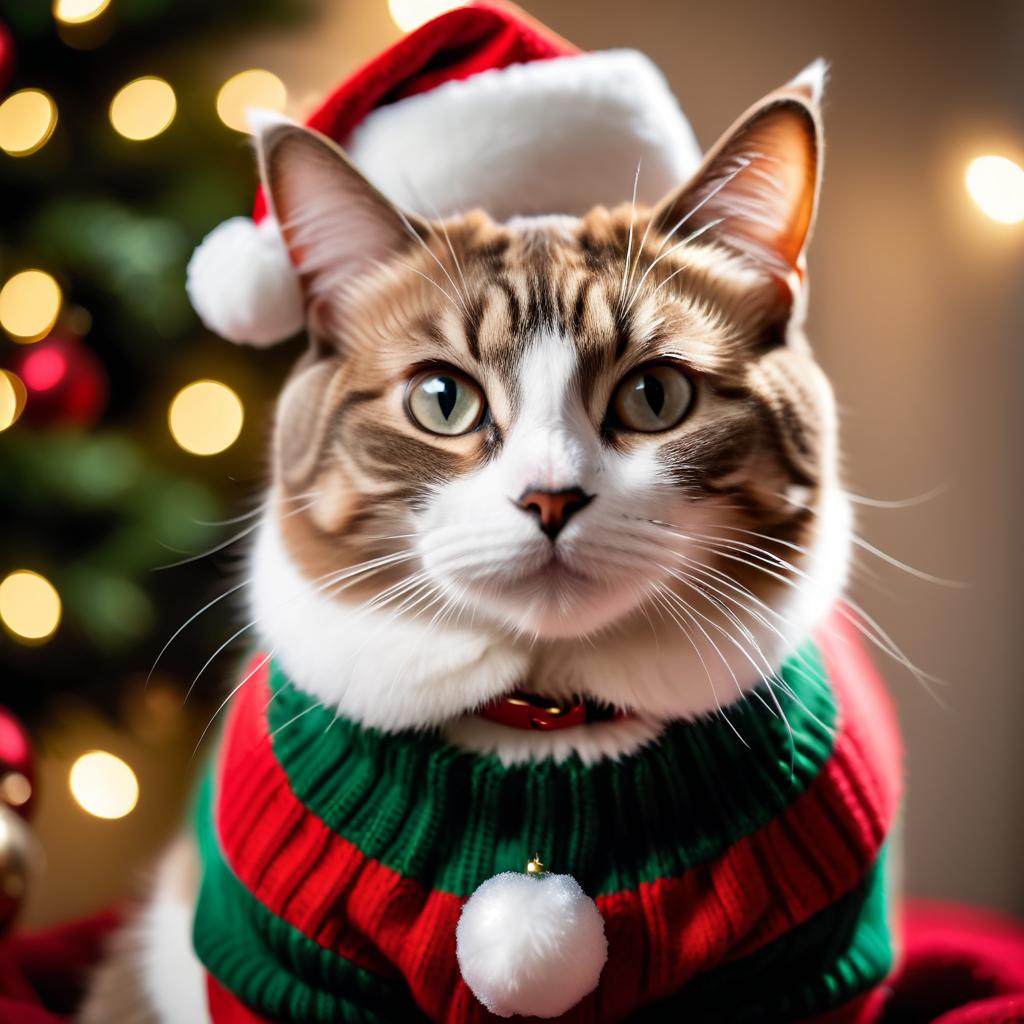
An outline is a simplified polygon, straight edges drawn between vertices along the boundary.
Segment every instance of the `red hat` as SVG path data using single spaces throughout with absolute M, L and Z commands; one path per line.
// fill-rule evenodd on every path
M 499 222 L 518 215 L 580 214 L 597 204 L 614 205 L 630 197 L 639 164 L 638 200 L 652 202 L 694 173 L 701 154 L 689 125 L 660 71 L 640 52 L 625 50 L 584 53 L 512 6 L 478 2 L 449 11 L 400 40 L 341 84 L 305 123 L 342 145 L 352 160 L 379 189 L 400 206 L 427 217 L 442 217 L 481 207 Z M 206 326 L 229 340 L 264 346 L 285 339 L 303 327 L 303 308 L 297 280 L 274 219 L 258 194 L 252 218 L 234 217 L 213 230 L 195 251 L 188 268 L 187 288 L 193 305 Z

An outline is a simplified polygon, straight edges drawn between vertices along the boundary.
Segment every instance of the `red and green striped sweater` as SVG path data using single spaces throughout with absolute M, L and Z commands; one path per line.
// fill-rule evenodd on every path
M 275 665 L 258 663 L 236 698 L 196 812 L 204 870 L 193 938 L 208 972 L 211 1013 L 216 1024 L 268 1021 L 311 1022 L 494 1021 L 461 980 L 455 954 L 455 930 L 461 907 L 477 886 L 496 873 L 519 869 L 534 851 L 581 883 L 603 915 L 610 953 L 598 988 L 561 1019 L 574 1022 L 685 1020 L 689 1022 L 866 1021 L 893 959 L 885 850 L 900 798 L 899 746 L 889 701 L 850 632 L 833 619 L 827 632 L 783 666 L 777 691 L 788 725 L 756 698 L 727 711 L 732 725 L 719 718 L 672 725 L 656 742 L 619 761 L 504 766 L 494 757 L 458 750 L 431 733 L 384 734 L 338 718 L 295 689 Z

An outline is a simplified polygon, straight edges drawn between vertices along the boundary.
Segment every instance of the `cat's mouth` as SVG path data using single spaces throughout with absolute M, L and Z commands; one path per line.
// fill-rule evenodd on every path
M 538 568 L 534 568 L 521 575 L 515 582 L 515 587 L 546 590 L 553 589 L 558 590 L 591 582 L 590 577 L 583 572 L 571 566 L 556 553 L 552 552 L 549 558 Z
M 585 698 L 567 702 L 524 691 L 515 691 L 486 705 L 477 712 L 478 716 L 492 722 L 512 728 L 534 731 L 549 731 L 591 724 L 625 720 L 629 717 L 626 713 L 601 703 Z

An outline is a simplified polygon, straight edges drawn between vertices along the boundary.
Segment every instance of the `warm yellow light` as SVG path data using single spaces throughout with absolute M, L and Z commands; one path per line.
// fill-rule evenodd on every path
M 10 155 L 19 157 L 30 155 L 42 147 L 52 135 L 57 123 L 57 108 L 52 98 L 42 90 L 31 88 L 21 90 L 12 94 L 0 104 L 0 148 Z
M 23 343 L 31 343 L 45 337 L 54 325 L 60 310 L 62 299 L 61 289 L 54 278 L 45 272 L 37 269 L 30 269 L 13 275 L 0 290 L 0 324 L 14 340 Z
M 178 445 L 188 452 L 198 455 L 211 455 L 224 451 L 234 443 L 241 431 L 244 418 L 243 405 L 236 393 L 225 384 L 212 380 L 199 380 L 185 387 L 175 396 L 169 408 L 168 421 L 171 434 Z
M 24 408 L 27 397 L 26 389 L 20 378 L 12 371 L 0 370 L 0 432 L 9 428 L 18 420 Z
M 219 117 L 227 126 L 241 132 L 249 132 L 247 114 L 250 109 L 259 108 L 280 111 L 284 109 L 287 98 L 287 91 L 282 81 L 270 71 L 259 69 L 249 69 L 233 75 L 221 86 L 216 99 L 216 109 Z
M 449 0 L 389 0 L 389 10 L 393 20 L 403 31 L 409 32 L 445 12 L 465 5 L 465 0 L 453 2 Z
M 110 4 L 110 0 L 54 0 L 53 7 L 53 14 L 55 19 L 66 24 L 79 24 L 87 22 L 97 17 L 105 11 Z
M 44 577 L 30 570 L 18 570 L 9 574 L 0 584 L 0 619 L 9 632 L 21 640 L 32 642 L 45 640 L 53 634 L 60 622 L 62 607 L 60 597 L 54 586 Z
M 967 191 L 979 208 L 991 219 L 1007 224 L 1014 224 L 1024 220 L 1024 169 L 1010 159 L 996 155 L 986 155 L 975 159 L 968 166 L 965 177 Z
M 160 134 L 172 123 L 176 112 L 176 98 L 172 87 L 163 79 L 153 76 L 146 76 L 131 81 L 120 89 L 111 102 L 109 114 L 112 125 L 119 134 L 134 141 L 147 140 Z
M 134 809 L 138 801 L 139 787 L 136 775 L 128 764 L 120 758 L 106 751 L 94 750 L 82 755 L 75 761 L 70 771 L 69 782 L 71 793 L 80 806 L 87 812 L 99 818 L 116 819 L 124 817 Z

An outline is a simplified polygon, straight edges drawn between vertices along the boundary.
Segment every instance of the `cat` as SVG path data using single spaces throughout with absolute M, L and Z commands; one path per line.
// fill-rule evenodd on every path
M 263 122 L 257 140 L 261 179 L 301 279 L 310 345 L 284 387 L 275 413 L 269 498 L 251 557 L 251 608 L 266 652 L 245 677 L 265 674 L 270 659 L 295 693 L 311 699 L 297 715 L 330 715 L 310 745 L 365 733 L 401 745 L 424 735 L 514 772 L 577 770 L 625 764 L 690 729 L 719 727 L 740 752 L 756 719 L 790 721 L 802 702 L 782 672 L 832 610 L 846 581 L 851 513 L 840 482 L 836 414 L 831 388 L 805 337 L 807 249 L 823 170 L 819 90 L 799 78 L 755 103 L 711 149 L 697 173 L 652 208 L 627 202 L 577 217 L 551 215 L 496 222 L 481 210 L 433 222 L 395 208 L 324 136 L 281 119 Z M 201 873 L 194 839 L 182 839 L 164 859 L 150 904 L 117 940 L 117 950 L 97 976 L 82 1021 L 208 1021 L 207 986 L 189 936 Z M 512 728 L 502 716 L 513 693 L 522 708 L 577 709 L 584 722 L 568 728 Z M 446 1020 L 485 1019 L 472 1010 L 418 998 L 417 1012 Z M 673 992 L 664 980 L 635 1002 L 587 1019 L 612 1020 Z M 279 735 L 303 735 L 304 722 L 283 721 Z M 586 880 L 589 867 L 570 863 L 554 866 Z M 790 737 L 794 762 L 803 756 L 798 735 Z M 762 1019 L 786 1019 L 766 1006 Z

